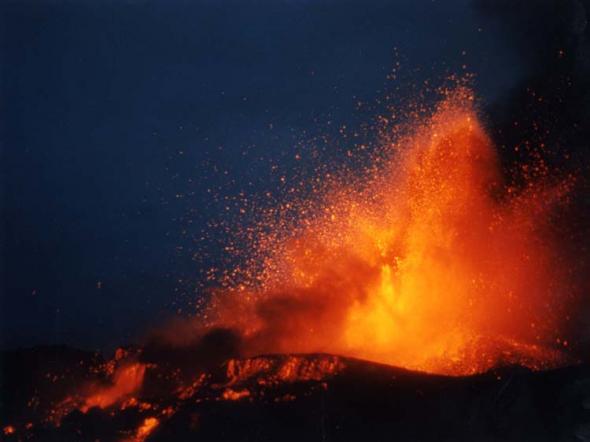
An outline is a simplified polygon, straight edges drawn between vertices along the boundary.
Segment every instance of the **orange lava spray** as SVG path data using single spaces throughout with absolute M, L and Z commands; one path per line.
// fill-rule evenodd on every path
M 258 283 L 221 290 L 214 297 L 207 313 L 214 326 L 232 327 L 243 334 L 247 353 L 328 352 L 430 372 L 458 375 L 480 372 L 502 363 L 518 363 L 535 369 L 558 365 L 565 358 L 555 344 L 564 316 L 568 288 L 565 270 L 560 267 L 557 249 L 548 229 L 550 214 L 568 193 L 569 182 L 549 183 L 541 177 L 516 190 L 504 182 L 496 151 L 478 117 L 470 90 L 459 88 L 447 94 L 431 115 L 413 123 L 411 130 L 391 147 L 386 164 L 371 168 L 369 174 L 357 179 L 349 176 L 330 185 L 319 201 L 299 201 L 295 223 L 275 216 L 254 243 L 263 268 L 254 278 Z

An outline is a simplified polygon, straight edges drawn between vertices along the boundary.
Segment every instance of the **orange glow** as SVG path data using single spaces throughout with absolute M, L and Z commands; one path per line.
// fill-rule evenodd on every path
M 275 213 L 253 245 L 263 264 L 262 272 L 251 278 L 257 282 L 218 292 L 207 312 L 213 326 L 228 326 L 243 332 L 248 353 L 309 353 L 322 352 L 351 356 L 428 372 L 458 375 L 484 371 L 500 363 L 519 363 L 535 369 L 558 365 L 564 356 L 553 346 L 559 333 L 567 290 L 566 271 L 560 267 L 556 246 L 547 229 L 550 212 L 566 195 L 569 183 L 548 184 L 537 166 L 539 178 L 516 190 L 504 183 L 497 154 L 476 113 L 471 92 L 461 88 L 447 95 L 430 118 L 423 118 L 388 152 L 386 164 L 367 169 L 369 173 L 359 179 L 349 176 L 330 187 L 320 201 L 300 201 L 296 223 Z
M 3 427 L 3 433 L 6 435 L 11 435 L 16 433 L 16 431 L 14 427 L 10 425 Z
M 242 399 L 250 396 L 250 394 L 249 390 L 245 389 L 239 390 L 235 390 L 230 388 L 226 388 L 223 392 L 222 394 L 222 398 L 226 400 L 230 400 L 234 401 Z
M 137 430 L 135 442 L 140 442 L 145 440 L 153 431 L 159 424 L 159 420 L 154 417 L 149 417 L 143 420 L 141 426 Z
M 318 381 L 337 374 L 344 369 L 345 365 L 338 357 L 325 355 L 318 355 L 313 359 L 297 356 L 288 356 L 277 358 L 269 358 L 262 356 L 249 359 L 230 359 L 227 363 L 226 374 L 228 381 L 228 385 L 233 385 L 248 381 L 255 380 L 260 384 L 302 381 Z
M 137 391 L 141 387 L 146 368 L 144 364 L 137 363 L 133 363 L 118 368 L 114 375 L 113 384 L 107 387 L 100 388 L 87 397 L 84 403 L 80 408 L 81 412 L 86 412 L 91 408 L 95 407 L 104 408 L 108 407 L 126 398 Z

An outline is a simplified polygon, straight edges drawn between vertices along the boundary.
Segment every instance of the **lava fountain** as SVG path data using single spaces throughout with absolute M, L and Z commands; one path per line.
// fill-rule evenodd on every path
M 207 311 L 210 326 L 232 328 L 242 335 L 246 354 L 327 352 L 436 373 L 459 375 L 484 371 L 496 365 L 516 363 L 537 369 L 562 364 L 568 342 L 560 334 L 567 316 L 568 282 L 555 240 L 550 233 L 550 215 L 565 199 L 572 180 L 551 183 L 541 164 L 534 166 L 538 173 L 519 188 L 505 183 L 499 164 L 498 155 L 477 114 L 471 91 L 460 88 L 446 94 L 431 115 L 417 122 L 390 149 L 389 160 L 359 180 L 349 176 L 332 183 L 319 200 L 298 201 L 296 221 L 273 217 L 252 244 L 263 270 L 251 278 L 257 283 L 241 284 L 215 292 Z
M 236 439 L 278 439 L 261 435 L 261 428 L 283 437 L 285 427 L 297 432 L 294 441 L 317 434 L 316 415 L 342 416 L 331 434 L 359 434 L 350 440 L 367 439 L 369 427 L 376 426 L 379 436 L 410 428 L 412 441 L 426 411 L 439 419 L 435 429 L 460 426 L 468 435 L 459 439 L 478 440 L 481 432 L 511 423 L 529 437 L 541 416 L 557 415 L 562 408 L 576 410 L 586 371 L 554 371 L 546 378 L 516 375 L 520 370 L 499 370 L 477 377 L 442 378 L 351 359 L 357 358 L 430 373 L 460 376 L 484 372 L 502 365 L 516 364 L 540 371 L 574 362 L 566 331 L 575 296 L 574 277 L 554 230 L 556 210 L 566 204 L 573 179 L 555 180 L 541 161 L 526 165 L 516 186 L 505 181 L 496 151 L 478 116 L 471 91 L 459 88 L 447 93 L 429 116 L 414 119 L 410 128 L 384 147 L 361 172 L 334 174 L 324 184 L 314 179 L 312 197 L 289 200 L 264 212 L 255 227 L 245 227 L 251 254 L 243 257 L 243 266 L 228 273 L 196 320 L 163 327 L 142 347 L 117 350 L 112 360 L 102 362 L 96 355 L 84 357 L 61 373 L 33 371 L 34 396 L 21 404 L 1 426 L 4 438 L 52 440 L 192 440 L 228 440 L 227 422 L 235 422 Z M 506 388 L 511 389 L 527 407 L 502 406 L 498 399 Z M 10 373 L 18 373 L 30 366 L 30 354 L 17 351 Z M 467 426 L 459 424 L 466 413 L 479 419 Z M 257 413 L 268 423 L 277 415 L 281 426 L 260 424 Z M 558 419 L 554 432 L 573 421 Z M 341 424 L 357 423 L 338 433 Z M 62 350 L 47 353 L 58 360 Z M 365 392 L 350 403 L 361 387 Z M 544 421 L 539 434 L 547 435 Z M 529 422 L 522 428 L 523 412 Z M 451 401 L 453 413 L 445 413 Z

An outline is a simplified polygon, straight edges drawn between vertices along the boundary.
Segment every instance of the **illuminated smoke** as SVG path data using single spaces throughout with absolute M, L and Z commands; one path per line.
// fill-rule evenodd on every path
M 262 224 L 250 245 L 255 251 L 249 275 L 251 281 L 217 291 L 206 311 L 209 326 L 230 328 L 242 334 L 245 354 L 311 352 L 324 352 L 351 356 L 430 372 L 456 374 L 480 372 L 502 363 L 519 363 L 536 369 L 562 364 L 568 341 L 561 335 L 568 305 L 567 269 L 562 267 L 555 239 L 549 234 L 550 213 L 564 201 L 572 180 L 550 183 L 543 163 L 531 165 L 525 185 L 515 189 L 504 182 L 496 152 L 476 112 L 471 91 L 463 87 L 447 93 L 431 116 L 415 120 L 407 134 L 388 147 L 385 165 L 382 160 L 361 177 L 350 175 L 335 179 L 322 189 L 322 196 L 288 203 L 289 211 L 276 210 Z

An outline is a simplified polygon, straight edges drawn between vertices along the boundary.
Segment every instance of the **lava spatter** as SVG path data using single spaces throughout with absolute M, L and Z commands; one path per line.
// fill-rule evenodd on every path
M 287 203 L 291 211 L 275 210 L 261 223 L 251 244 L 259 271 L 250 271 L 252 283 L 219 290 L 206 313 L 213 325 L 240 330 L 248 353 L 324 352 L 351 356 L 428 372 L 458 375 L 481 372 L 499 364 L 519 364 L 538 369 L 559 365 L 564 357 L 554 344 L 561 334 L 568 294 L 567 269 L 561 268 L 556 240 L 549 233 L 549 215 L 564 201 L 572 181 L 549 182 L 547 174 L 528 175 L 526 184 L 518 189 L 505 182 L 494 145 L 481 122 L 470 89 L 460 87 L 447 93 L 430 116 L 415 119 L 386 155 L 387 161 L 380 157 L 378 166 L 365 168 L 368 173 L 335 178 L 322 188 L 322 195 Z

